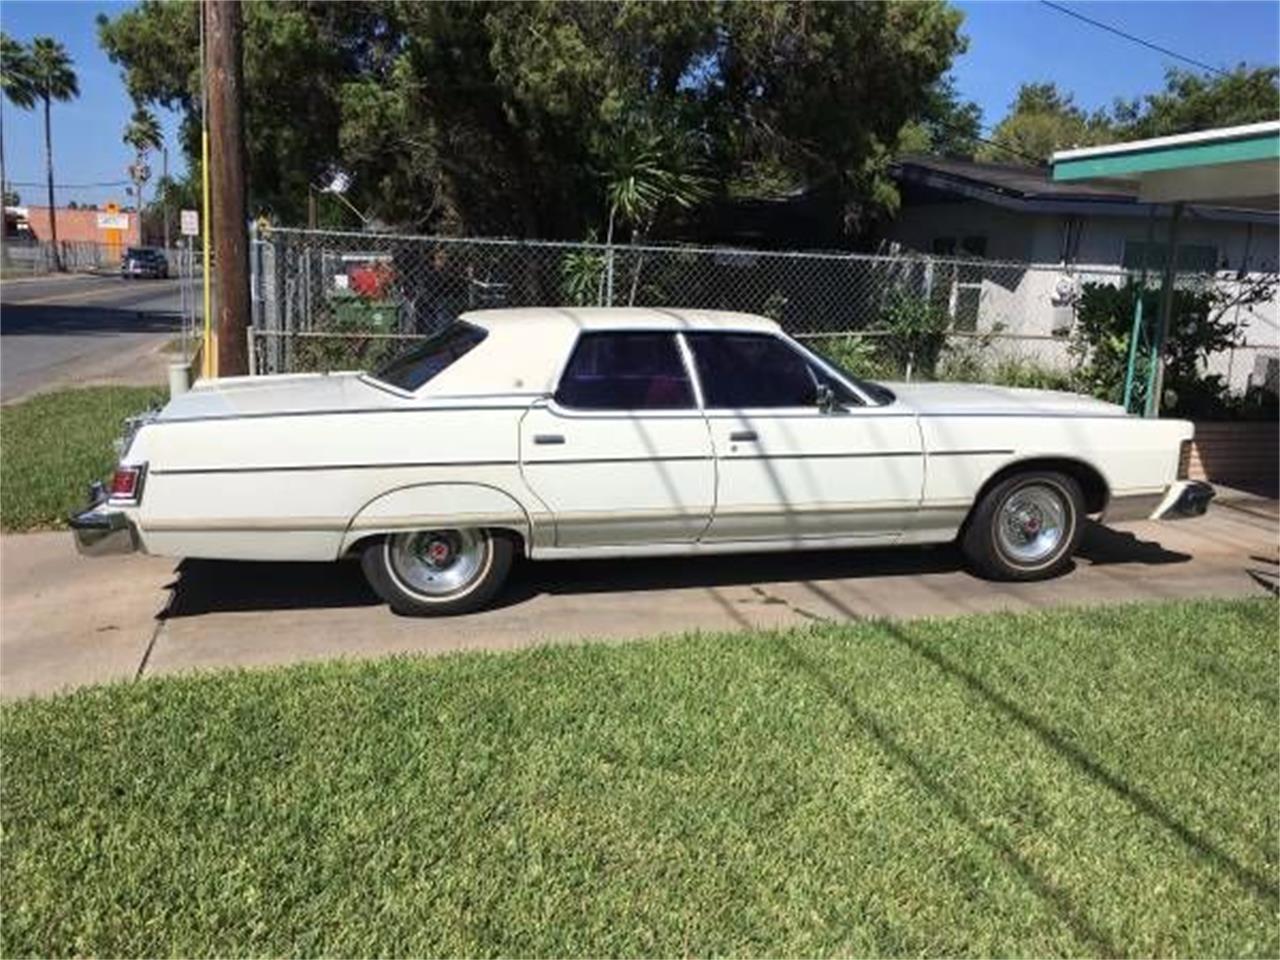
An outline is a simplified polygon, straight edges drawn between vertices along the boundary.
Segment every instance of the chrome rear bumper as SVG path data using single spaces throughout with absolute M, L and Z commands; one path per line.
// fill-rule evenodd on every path
M 95 485 L 92 490 L 90 507 L 67 518 L 78 552 L 83 555 L 93 557 L 136 552 L 140 549 L 137 531 L 124 513 L 107 507 L 105 496 L 100 485 Z
M 1162 520 L 1182 519 L 1203 516 L 1215 494 L 1215 490 L 1210 484 L 1199 481 L 1178 481 L 1170 487 L 1164 498 L 1151 516 L 1151 519 Z
M 1191 518 L 1203 515 L 1215 494 L 1213 487 L 1205 482 L 1187 480 L 1174 482 L 1162 492 L 1157 492 L 1115 497 L 1108 505 L 1101 519 L 1106 523 L 1143 520 L 1170 520 Z

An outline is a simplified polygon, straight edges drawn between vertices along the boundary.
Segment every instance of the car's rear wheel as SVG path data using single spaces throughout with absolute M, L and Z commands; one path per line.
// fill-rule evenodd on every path
M 989 579 L 1025 581 L 1045 579 L 1058 575 L 1068 567 L 1082 534 L 1083 496 L 1078 482 L 1070 476 L 1056 471 L 1029 470 L 1009 476 L 992 487 L 975 507 L 960 538 L 960 547 L 974 571 Z
M 493 598 L 507 578 L 514 555 L 514 545 L 510 538 L 498 531 L 470 528 L 412 531 L 387 535 L 366 545 L 361 555 L 362 568 L 371 586 L 397 613 L 419 616 L 451 615 L 481 608 Z

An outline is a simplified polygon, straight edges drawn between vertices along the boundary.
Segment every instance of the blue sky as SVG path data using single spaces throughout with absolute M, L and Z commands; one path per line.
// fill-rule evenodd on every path
M 1165 67 L 1177 62 L 1037 3 L 1024 0 L 960 0 L 970 47 L 953 68 L 961 93 L 982 105 L 986 124 L 998 123 L 1021 81 L 1055 81 L 1087 109 L 1109 106 L 1116 97 L 1134 97 L 1160 88 Z M 83 2 L 79 0 L 5 0 L 0 7 L 0 27 L 24 42 L 42 33 L 64 42 L 80 75 L 82 98 L 70 104 L 55 104 L 53 127 L 57 181 L 68 185 L 123 180 L 132 155 L 120 140 L 131 106 L 118 71 L 97 46 L 95 18 L 100 11 L 112 16 L 132 5 L 126 2 Z M 1067 6 L 1185 55 L 1224 68 L 1244 60 L 1253 65 L 1274 64 L 1280 57 L 1280 2 L 1185 1 L 1091 2 L 1064 0 Z M 8 175 L 11 181 L 43 181 L 41 120 L 38 112 L 24 113 L 5 105 L 4 130 Z M 122 186 L 60 189 L 59 203 L 74 199 L 81 202 L 126 201 Z M 184 167 L 176 143 L 177 117 L 158 111 L 169 141 L 171 172 L 180 173 Z M 43 189 L 24 185 L 17 187 L 24 200 L 39 204 Z M 151 165 L 158 177 L 160 164 L 157 156 Z
M 954 71 L 959 91 L 982 106 L 985 124 L 994 125 L 1002 118 L 1022 81 L 1052 81 L 1075 95 L 1077 103 L 1089 110 L 1110 106 L 1117 97 L 1129 99 L 1161 88 L 1166 66 L 1188 66 L 1036 2 L 1017 0 L 962 0 L 956 4 L 965 14 L 964 32 L 969 38 L 968 52 L 957 60 Z M 1087 2 L 1062 0 L 1061 5 L 1185 56 L 1224 70 L 1243 61 L 1253 66 L 1274 65 L 1280 58 L 1280 4 L 1273 0 L 1157 2 Z
M 74 61 L 82 97 L 67 104 L 55 103 L 51 112 L 56 183 L 77 184 L 126 180 L 133 153 L 120 139 L 133 107 L 118 69 L 98 46 L 95 19 L 99 11 L 114 16 L 134 5 L 130 2 L 80 2 L 73 0 L 5 0 L 0 6 L 0 28 L 25 43 L 37 35 L 49 35 L 63 43 Z M 7 103 L 3 104 L 6 174 L 25 203 L 45 204 L 42 110 L 18 111 Z M 57 202 L 128 202 L 123 186 L 103 188 L 58 189 Z M 185 168 L 177 142 L 178 115 L 153 108 L 163 127 L 170 150 L 170 173 L 177 174 Z M 145 189 L 149 196 L 161 171 L 161 157 L 154 152 L 149 161 L 154 175 Z M 38 180 L 41 186 L 25 185 Z

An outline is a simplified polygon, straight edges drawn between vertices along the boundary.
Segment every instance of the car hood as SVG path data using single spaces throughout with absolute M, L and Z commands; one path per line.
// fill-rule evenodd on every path
M 895 393 L 899 402 L 920 414 L 969 414 L 1071 416 L 1125 416 L 1124 408 L 1089 396 L 1045 390 L 1017 388 L 965 383 L 886 383 L 887 387 Z
M 404 400 L 396 395 L 373 385 L 358 372 L 342 373 L 239 377 L 200 381 L 192 389 L 170 401 L 156 419 L 164 421 L 329 412 L 403 406 Z

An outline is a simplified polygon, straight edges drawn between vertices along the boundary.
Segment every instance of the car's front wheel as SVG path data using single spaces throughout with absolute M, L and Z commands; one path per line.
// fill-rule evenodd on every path
M 373 589 L 395 612 L 406 615 L 429 616 L 457 614 L 481 608 L 493 598 L 507 578 L 515 554 L 512 539 L 498 531 L 471 528 L 414 531 L 392 534 L 369 543 L 361 554 L 362 569 Z
M 976 505 L 960 538 L 961 549 L 975 572 L 990 579 L 1024 581 L 1045 579 L 1058 575 L 1068 567 L 1082 534 L 1083 497 L 1079 483 L 1072 477 L 1055 470 L 1017 472 L 994 485 Z

